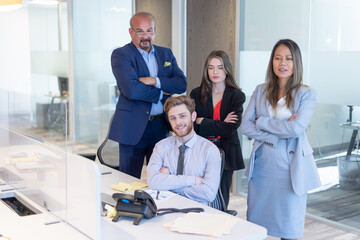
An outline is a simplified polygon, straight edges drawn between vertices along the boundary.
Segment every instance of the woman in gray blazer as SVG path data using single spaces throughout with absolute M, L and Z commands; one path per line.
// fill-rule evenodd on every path
M 254 142 L 249 164 L 246 171 L 249 180 L 247 220 L 268 228 L 268 234 L 283 239 L 296 239 L 303 236 L 305 214 L 306 208 L 307 191 L 319 187 L 320 181 L 312 153 L 312 149 L 307 139 L 306 130 L 310 123 L 316 98 L 316 92 L 308 86 L 302 84 L 303 69 L 300 49 L 294 41 L 288 39 L 284 39 L 277 42 L 272 51 L 268 66 L 266 77 L 266 83 L 257 86 L 246 109 L 240 129 L 243 134 L 254 139 Z

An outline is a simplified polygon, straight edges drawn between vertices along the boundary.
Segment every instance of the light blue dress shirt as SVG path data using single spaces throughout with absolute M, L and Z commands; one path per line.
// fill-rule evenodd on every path
M 156 144 L 149 162 L 147 169 L 147 181 L 150 188 L 157 190 L 169 190 L 186 197 L 204 204 L 208 202 L 212 202 L 215 198 L 218 190 L 220 179 L 221 159 L 219 150 L 213 143 L 195 133 L 193 137 L 185 144 L 188 147 L 185 152 L 183 175 L 177 175 L 177 168 L 179 152 L 179 146 L 182 144 L 176 136 L 172 136 L 164 139 Z M 163 167 L 169 168 L 170 174 L 164 174 L 159 171 Z M 202 182 L 200 184 L 196 184 L 196 176 L 202 178 Z
M 161 89 L 161 82 L 157 76 L 158 70 L 158 65 L 156 60 L 155 51 L 153 45 L 149 54 L 147 51 L 137 48 L 142 56 L 149 70 L 150 76 L 151 77 L 155 77 L 156 79 L 156 88 Z M 163 105 L 161 101 L 163 97 L 163 91 L 161 90 L 161 91 L 158 103 L 153 103 L 152 106 L 150 115 L 157 115 L 163 113 Z

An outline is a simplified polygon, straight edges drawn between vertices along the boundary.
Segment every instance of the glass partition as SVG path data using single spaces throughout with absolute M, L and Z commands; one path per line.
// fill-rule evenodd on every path
M 51 130 L 51 136 L 56 135 L 60 135 L 63 130 L 59 124 L 59 119 L 52 118 L 60 111 L 64 112 L 63 108 L 67 101 L 68 81 L 68 34 L 67 1 L 56 1 L 48 0 L 42 1 L 28 0 L 24 0 L 21 8 L 15 11 L 3 12 L 0 17 L 0 31 L 2 34 L 0 40 L 0 50 L 1 54 L 0 61 L 2 68 L 0 74 L 1 86 L 11 94 L 8 99 L 11 106 L 10 112 L 12 120 L 11 125 L 25 134 L 27 130 L 33 128 L 37 129 L 35 134 L 33 129 L 29 135 L 43 137 Z
M 68 152 L 67 157 L 67 217 L 65 221 L 92 239 L 101 239 L 101 221 L 102 215 L 100 173 L 98 166 L 94 162 L 75 154 Z
M 130 42 L 130 37 L 128 33 L 130 18 L 133 12 L 133 0 L 119 1 L 114 0 L 70 1 L 60 1 L 46 0 L 42 1 L 30 0 L 24 0 L 21 8 L 15 11 L 3 12 L 0 16 L 0 30 L 1 34 L 0 43 L 0 63 L 2 67 L 0 73 L 1 87 L 9 91 L 14 90 L 33 97 L 26 103 L 33 111 L 32 125 L 45 130 L 52 128 L 53 132 L 59 131 L 58 126 L 48 126 L 56 120 L 44 117 L 48 111 L 50 105 L 54 111 L 61 111 L 59 103 L 70 102 L 75 109 L 74 114 L 69 116 L 74 124 L 70 126 L 74 140 L 97 148 L 106 136 L 109 122 L 114 111 L 118 93 L 116 83 L 111 70 L 110 56 L 113 50 Z
M 10 130 L 20 133 L 42 142 L 48 142 L 57 146 L 65 152 L 67 146 L 66 144 L 69 132 L 68 122 L 69 118 L 68 101 L 67 97 L 55 96 L 44 98 L 44 95 L 26 95 L 22 93 L 10 92 L 8 95 L 8 112 L 9 122 L 8 126 Z
M 76 110 L 74 115 L 75 123 L 75 135 L 77 141 L 96 147 L 105 139 L 108 127 L 111 117 L 115 110 L 117 91 L 116 81 L 112 73 L 110 58 L 113 50 L 130 42 L 130 37 L 128 32 L 130 19 L 133 11 L 133 0 L 97 0 L 91 1 L 79 0 L 73 2 L 73 9 L 72 7 L 74 58 L 73 62 L 74 78 L 74 106 Z
M 358 159 L 358 143 L 359 135 L 354 134 L 358 126 L 356 122 L 360 120 L 360 102 L 358 96 L 359 83 L 357 79 L 360 74 L 360 31 L 354 28 L 360 23 L 360 18 L 357 13 L 360 9 L 360 2 L 353 0 L 335 0 L 331 1 L 319 0 L 296 1 L 278 0 L 271 1 L 261 0 L 241 0 L 240 63 L 240 86 L 247 96 L 246 107 L 255 86 L 265 81 L 266 70 L 272 48 L 278 40 L 286 38 L 292 39 L 298 43 L 302 53 L 304 68 L 304 83 L 317 90 L 317 100 L 311 124 L 307 131 L 307 136 L 312 147 L 322 182 L 322 187 L 312 192 L 308 197 L 308 213 L 331 220 L 349 227 L 359 228 L 359 222 L 354 213 L 359 214 L 358 210 L 350 208 L 354 196 L 360 192 L 360 171 Z M 246 194 L 247 190 L 247 180 L 243 171 L 239 171 L 237 175 L 236 192 Z M 244 158 L 248 161 L 251 153 L 252 145 L 252 140 L 243 135 L 241 139 Z M 346 180 L 353 190 L 346 190 L 341 182 Z M 353 180 L 346 179 L 350 174 Z
M 58 104 L 59 108 L 50 112 L 54 122 L 49 126 L 47 139 L 42 139 L 43 135 L 38 133 L 36 126 L 37 119 L 32 111 L 30 99 L 37 98 L 17 93 L 9 93 L 0 89 L 1 108 L 0 115 L 0 197 L 7 196 L 19 196 L 29 204 L 29 209 L 37 209 L 36 214 L 43 214 L 44 225 L 64 221 L 92 239 L 99 239 L 101 234 L 100 222 L 101 212 L 100 187 L 100 174 L 97 166 L 94 162 L 67 151 L 67 144 L 68 115 L 67 104 L 63 102 L 49 103 L 51 108 L 51 104 Z M 50 139 L 49 135 L 57 136 L 57 146 L 45 140 Z
M 9 127 L 9 92 L 3 89 L 0 89 L 0 127 L 2 127 L 8 129 Z
M 8 93 L 1 91 L 1 98 L 5 100 L 1 105 L 7 105 L 8 113 L 2 112 L 3 119 L 8 119 L 7 124 L 1 124 L 3 135 L 2 133 L 3 144 L 1 150 L 3 175 L 9 176 L 3 180 L 14 189 L 22 193 L 37 204 L 61 219 L 66 219 L 66 160 L 67 156 L 66 151 L 66 132 L 68 127 L 67 116 L 67 105 L 61 102 L 57 103 L 53 102 L 47 103 L 48 108 L 46 111 L 37 102 L 38 96 L 30 96 L 15 92 Z M 57 138 L 57 146 L 48 143 L 46 139 L 53 139 Z M 40 120 L 47 123 L 46 135 L 44 134 L 45 126 L 42 125 L 38 127 Z M 41 108 L 41 115 L 35 113 L 39 112 L 39 108 Z M 57 105 L 56 110 L 52 105 Z M 7 101 L 3 95 L 7 95 Z

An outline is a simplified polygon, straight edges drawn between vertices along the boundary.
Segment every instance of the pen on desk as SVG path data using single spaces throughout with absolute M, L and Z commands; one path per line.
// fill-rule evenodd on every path
M 110 172 L 102 172 L 101 175 L 113 174 L 111 173 L 113 172 L 108 171 Z
M 156 196 L 157 201 L 159 199 L 159 195 L 160 191 L 158 189 Z

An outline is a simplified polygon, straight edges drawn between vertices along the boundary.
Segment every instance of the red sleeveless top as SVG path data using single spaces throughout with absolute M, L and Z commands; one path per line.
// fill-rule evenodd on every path
M 222 99 L 217 103 L 218 104 L 214 107 L 213 108 L 213 120 L 219 120 L 220 122 L 220 110 Z M 216 140 L 221 138 L 222 137 L 218 136 L 215 138 L 208 139 L 211 140 Z

